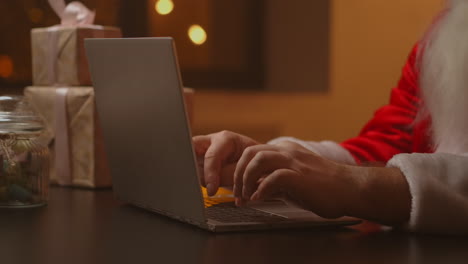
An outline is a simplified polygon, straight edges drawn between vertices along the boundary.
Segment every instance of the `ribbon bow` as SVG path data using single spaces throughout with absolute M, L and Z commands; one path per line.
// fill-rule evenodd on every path
M 62 185 L 69 185 L 73 184 L 72 173 L 72 167 L 70 137 L 68 129 L 68 117 L 66 101 L 68 88 L 56 89 L 55 112 L 56 112 L 55 137 L 55 161 L 57 182 Z M 48 64 L 49 66 L 49 78 L 52 83 L 56 83 L 56 60 L 58 56 L 59 50 L 57 46 L 57 30 L 63 27 L 94 26 L 95 12 L 90 10 L 80 2 L 74 1 L 66 5 L 65 0 L 48 0 L 49 4 L 61 20 L 61 24 L 48 29 L 52 32 L 49 38 L 49 47 L 53 56 L 49 56 Z
M 95 17 L 95 12 L 88 9 L 85 5 L 78 1 L 74 1 L 66 5 L 64 0 L 48 0 L 49 4 L 58 16 L 60 17 L 62 26 L 74 26 L 93 25 Z

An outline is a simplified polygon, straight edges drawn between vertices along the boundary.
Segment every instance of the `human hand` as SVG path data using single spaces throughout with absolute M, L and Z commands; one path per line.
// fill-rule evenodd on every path
M 277 145 L 257 145 L 246 148 L 239 160 L 234 173 L 234 193 L 237 205 L 241 205 L 250 200 L 261 200 L 270 198 L 279 197 L 302 208 L 312 211 L 323 217 L 334 218 L 346 215 L 346 203 L 352 178 L 346 177 L 343 165 L 328 160 L 317 155 L 298 144 L 291 142 L 283 142 Z
M 223 131 L 217 133 L 193 137 L 193 143 L 199 168 L 202 186 L 206 186 L 208 195 L 214 195 L 220 186 L 232 186 L 233 182 L 233 177 L 237 162 L 241 156 L 243 152 L 247 147 L 259 144 L 258 142 L 248 137 L 229 131 Z

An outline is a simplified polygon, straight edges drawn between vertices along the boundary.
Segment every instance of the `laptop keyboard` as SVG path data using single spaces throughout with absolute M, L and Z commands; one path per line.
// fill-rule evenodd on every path
M 248 207 L 237 207 L 234 202 L 234 197 L 231 191 L 223 188 L 220 188 L 215 196 L 209 197 L 206 192 L 206 188 L 202 188 L 202 191 L 204 199 L 206 216 L 210 219 L 220 222 L 227 223 L 257 222 L 262 222 L 273 223 L 287 220 L 287 218 L 268 213 Z
M 215 220 L 219 222 L 229 223 L 244 222 L 269 222 L 267 223 L 285 221 L 288 219 L 283 217 L 268 213 L 258 210 L 246 207 L 238 207 L 232 202 L 228 202 L 226 203 L 222 203 L 211 206 L 205 209 L 206 214 L 209 219 Z

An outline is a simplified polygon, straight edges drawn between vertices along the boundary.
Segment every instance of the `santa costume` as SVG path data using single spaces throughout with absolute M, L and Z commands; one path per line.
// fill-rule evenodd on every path
M 283 137 L 270 141 L 271 145 L 284 140 L 296 142 L 318 154 L 335 161 L 355 165 L 380 162 L 389 167 L 396 167 L 400 169 L 408 182 L 412 200 L 410 219 L 406 226 L 409 230 L 421 232 L 442 233 L 468 233 L 468 0 L 450 0 L 446 11 L 437 19 L 427 34 L 413 49 L 403 69 L 401 79 L 391 93 L 390 102 L 376 111 L 374 116 L 364 127 L 358 136 L 345 141 L 339 144 L 331 141 L 311 142 L 289 137 Z

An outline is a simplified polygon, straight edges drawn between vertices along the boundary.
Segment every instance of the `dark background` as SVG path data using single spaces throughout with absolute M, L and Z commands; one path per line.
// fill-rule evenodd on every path
M 121 27 L 125 37 L 170 36 L 174 37 L 178 51 L 184 85 L 196 88 L 249 90 L 265 90 L 266 86 L 275 91 L 281 82 L 281 71 L 295 65 L 303 70 L 298 72 L 296 79 L 311 78 L 317 84 L 310 88 L 323 91 L 328 88 L 328 17 L 329 1 L 323 0 L 310 3 L 302 3 L 303 8 L 297 8 L 285 1 L 243 0 L 172 0 L 175 7 L 172 13 L 164 16 L 157 14 L 154 9 L 155 0 L 82 0 L 89 9 L 95 10 L 97 14 L 95 24 Z M 59 24 L 59 19 L 50 7 L 47 0 L 16 0 L 0 1 L 0 91 L 21 91 L 23 87 L 31 84 L 31 75 L 30 29 L 38 27 L 46 27 Z M 314 47 L 320 47 L 306 58 L 308 63 L 290 59 L 302 57 L 296 51 L 284 46 L 281 42 L 307 43 L 310 39 L 310 35 L 314 35 Z M 199 24 L 207 30 L 208 38 L 205 44 L 198 46 L 190 42 L 186 35 L 186 30 L 192 24 Z M 317 23 L 300 21 L 300 9 L 314 17 Z M 265 76 L 270 69 L 270 74 L 278 77 L 266 85 Z M 294 85 L 294 80 L 292 85 L 288 85 L 288 89 L 297 90 L 305 89 Z M 303 35 L 306 41 L 300 40 Z M 313 57 L 313 64 L 309 63 Z

